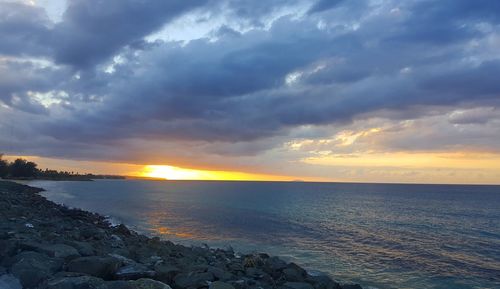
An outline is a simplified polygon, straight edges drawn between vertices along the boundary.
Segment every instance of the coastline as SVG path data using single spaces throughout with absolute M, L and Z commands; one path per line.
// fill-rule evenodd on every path
M 0 180 L 0 284 L 9 289 L 27 288 L 50 289 L 67 289 L 164 288 L 179 289 L 183 288 L 238 289 L 250 288 L 261 289 L 275 288 L 284 289 L 361 289 L 359 285 L 347 284 L 341 285 L 325 275 L 310 275 L 301 267 L 293 263 L 287 263 L 279 258 L 262 253 L 242 255 L 237 254 L 230 248 L 225 250 L 217 248 L 201 247 L 186 247 L 155 237 L 151 238 L 129 230 L 125 225 L 111 226 L 104 216 L 77 209 L 70 209 L 52 202 L 38 194 L 42 189 Z

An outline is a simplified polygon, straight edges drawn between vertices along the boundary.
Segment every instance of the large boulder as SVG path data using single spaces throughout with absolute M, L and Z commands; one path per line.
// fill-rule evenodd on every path
M 59 277 L 51 279 L 45 284 L 41 286 L 44 289 L 100 289 L 103 284 L 104 284 L 104 280 L 100 278 L 89 276 L 67 276 L 63 277 Z
M 155 271 L 149 270 L 149 268 L 144 265 L 137 263 L 133 263 L 135 264 L 129 264 L 125 266 L 119 268 L 117 272 L 115 274 L 115 278 L 121 280 L 136 280 L 142 278 L 147 278 L 154 277 L 155 275 Z
M 24 242 L 19 245 L 21 249 L 26 250 L 34 251 L 45 254 L 51 257 L 62 258 L 68 260 L 75 258 L 80 256 L 79 252 L 73 247 L 65 244 L 47 244 L 31 241 L 27 241 L 29 242 Z
M 12 275 L 6 274 L 0 276 L 0 288 L 5 289 L 22 289 L 22 286 L 19 280 L 20 279 L 18 279 Z
M 134 289 L 173 289 L 168 285 L 159 281 L 152 280 L 152 279 L 143 278 L 135 281 L 129 281 L 129 285 L 130 283 Z
M 172 265 L 166 264 L 157 264 L 154 268 L 154 269 L 156 273 L 155 279 L 156 279 L 160 281 L 168 283 L 172 283 L 172 282 L 174 278 L 180 271 L 178 268 Z
M 111 280 L 120 267 L 122 263 L 119 259 L 112 257 L 106 257 L 90 256 L 88 257 L 81 257 L 73 260 L 69 262 L 67 267 L 68 271 L 73 272 L 77 272 L 82 273 L 101 278 L 107 280 Z
M 304 281 L 307 276 L 307 272 L 302 268 L 294 263 L 290 263 L 283 269 L 283 273 L 287 281 L 296 282 L 300 282 Z
M 31 251 L 27 251 L 16 255 L 13 259 L 13 264 L 11 268 L 11 273 L 19 279 L 24 288 L 33 288 L 42 281 L 49 278 L 52 274 L 61 268 L 63 261 L 60 259 L 50 258 L 43 254 Z

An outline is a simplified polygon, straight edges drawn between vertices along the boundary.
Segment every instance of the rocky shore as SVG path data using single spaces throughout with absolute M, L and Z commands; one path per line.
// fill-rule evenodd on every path
M 150 238 L 130 230 L 125 225 L 111 226 L 103 216 L 80 210 L 67 208 L 49 201 L 39 195 L 40 189 L 5 181 L 0 181 L 0 289 L 15 289 L 26 288 L 49 289 L 177 289 L 185 288 L 232 289 L 254 288 L 259 289 L 361 289 L 359 285 L 338 284 L 326 275 L 312 275 L 296 264 L 288 263 L 277 257 L 270 256 L 264 253 L 243 255 L 235 254 L 232 249 L 223 249 L 204 247 L 188 247 L 161 240 L 156 237 Z

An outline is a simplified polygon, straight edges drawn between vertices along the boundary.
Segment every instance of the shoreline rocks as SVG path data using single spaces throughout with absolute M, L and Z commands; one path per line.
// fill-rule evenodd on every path
M 314 276 L 296 264 L 286 262 L 277 257 L 261 254 L 236 255 L 231 248 L 188 247 L 161 240 L 156 237 L 150 238 L 130 230 L 124 225 L 112 227 L 103 216 L 77 209 L 70 209 L 47 200 L 39 194 L 40 189 L 5 181 L 0 181 L 0 284 L 7 289 L 45 289 L 300 289 L 335 289 L 362 288 L 358 286 L 339 284 L 326 275 Z

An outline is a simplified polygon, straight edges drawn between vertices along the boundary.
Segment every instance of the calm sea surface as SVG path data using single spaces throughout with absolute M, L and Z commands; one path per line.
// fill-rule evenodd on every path
M 500 288 L 500 186 L 402 185 L 319 183 L 165 181 L 104 180 L 91 182 L 62 182 L 36 181 L 29 184 L 47 189 L 45 196 L 56 202 L 104 214 L 141 232 L 162 237 L 186 244 L 207 244 L 224 248 L 230 243 L 235 250 L 243 252 L 262 251 L 281 256 L 309 268 L 329 273 L 336 279 L 357 282 L 365 287 L 386 288 Z

